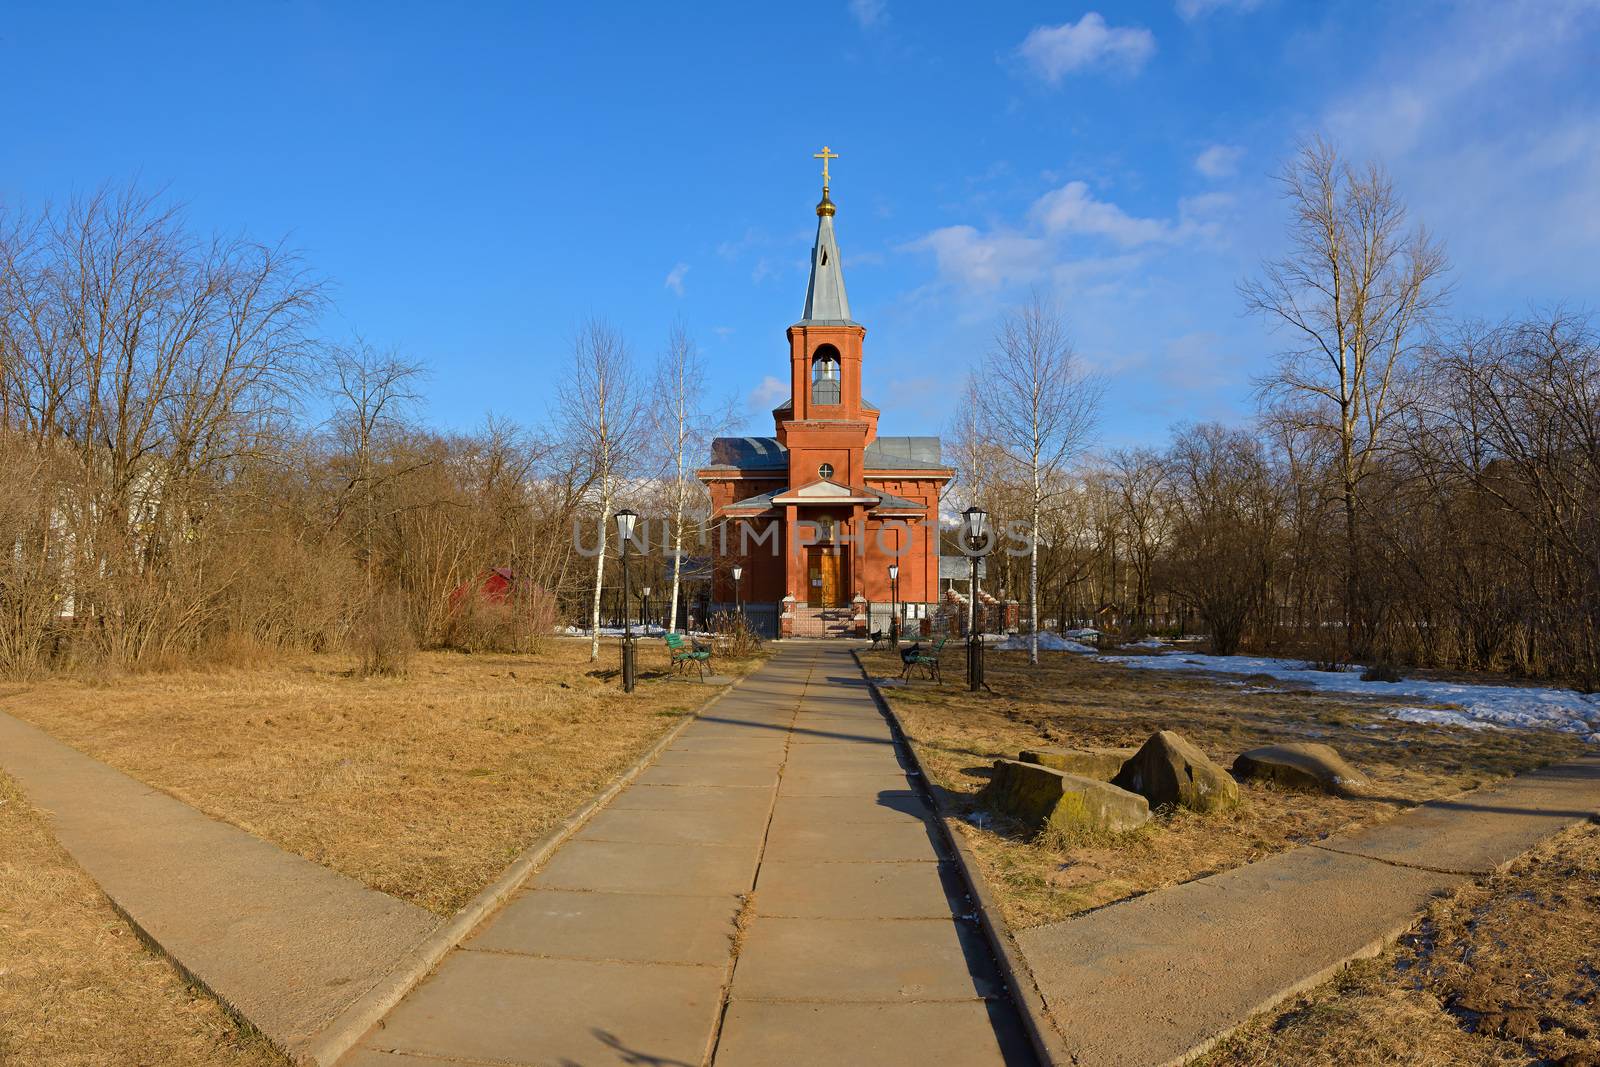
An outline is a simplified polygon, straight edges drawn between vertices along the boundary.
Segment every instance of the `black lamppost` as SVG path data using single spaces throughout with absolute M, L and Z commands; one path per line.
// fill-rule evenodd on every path
M 895 563 L 888 566 L 888 575 L 890 580 L 892 603 L 892 611 L 890 623 L 890 647 L 898 649 L 899 637 L 898 585 L 899 565 Z
M 975 505 L 964 511 L 965 524 L 962 532 L 967 541 L 971 566 L 970 576 L 969 625 L 967 660 L 969 690 L 975 692 L 984 686 L 983 644 L 977 631 L 976 620 L 979 550 L 987 547 L 985 540 L 987 513 Z
M 735 587 L 735 604 L 736 614 L 742 615 L 742 602 L 740 589 L 743 567 L 737 564 L 731 567 L 731 574 Z
M 632 510 L 624 509 L 617 512 L 615 516 L 617 530 L 622 546 L 622 610 L 624 629 L 622 644 L 622 670 L 624 691 L 630 693 L 634 690 L 635 678 L 635 651 L 628 608 L 630 543 L 638 516 Z
M 649 634 L 650 620 L 649 604 L 651 592 L 651 586 L 647 585 L 641 588 L 642 602 L 642 626 L 648 638 Z

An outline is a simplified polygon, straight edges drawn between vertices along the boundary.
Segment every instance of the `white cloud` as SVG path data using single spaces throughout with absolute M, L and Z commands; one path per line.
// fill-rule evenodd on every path
M 720 325 L 712 327 L 712 331 L 720 338 L 724 340 L 736 332 L 735 328 L 730 326 Z
M 768 374 L 748 396 L 748 404 L 752 409 L 762 412 L 769 410 L 788 397 L 790 389 L 790 382 Z
M 941 281 L 969 291 L 986 291 L 1047 280 L 1061 288 L 1080 291 L 1096 281 L 1136 270 L 1149 256 L 1142 250 L 1154 246 L 1166 247 L 1213 239 L 1222 232 L 1222 216 L 1235 204 L 1231 194 L 1211 193 L 1179 200 L 1176 218 L 1145 218 L 1131 215 L 1115 204 L 1095 198 L 1084 181 L 1072 181 L 1035 199 L 1021 228 L 1002 225 L 986 231 L 967 224 L 939 228 L 902 247 L 906 251 L 932 252 Z M 1070 237 L 1112 243 L 1123 251 L 1087 254 L 1079 241 L 1068 247 Z
M 671 290 L 679 296 L 684 295 L 684 284 L 685 278 L 690 268 L 688 264 L 680 262 L 674 266 L 665 278 L 664 287 Z
M 1035 27 L 1019 47 L 1018 53 L 1038 75 L 1051 85 L 1057 85 L 1067 74 L 1097 66 L 1117 68 L 1136 73 L 1155 52 L 1155 40 L 1150 31 L 1141 27 L 1110 27 L 1099 13 L 1087 12 L 1075 23 Z
M 849 0 L 848 6 L 851 15 L 862 29 L 872 29 L 885 23 L 888 19 L 887 5 L 885 0 Z
M 1253 10 L 1260 6 L 1262 0 L 1176 0 L 1176 9 L 1180 16 L 1187 21 L 1192 21 L 1222 10 L 1245 12 Z
M 1171 227 L 1164 221 L 1130 216 L 1115 204 L 1095 199 L 1085 182 L 1073 181 L 1038 198 L 1029 214 L 1047 233 L 1103 236 L 1125 247 L 1163 239 L 1170 235 Z
M 1025 282 L 1039 276 L 1049 263 L 1050 250 L 1044 240 L 1012 232 L 1000 231 L 985 234 L 970 225 L 957 225 L 938 229 L 909 244 L 907 249 L 933 252 L 940 276 L 973 289 L 992 289 L 1004 285 Z
M 1384 74 L 1353 80 L 1327 106 L 1322 125 L 1352 160 L 1378 160 L 1390 170 L 1413 215 L 1446 241 L 1465 299 L 1476 313 L 1514 313 L 1530 301 L 1583 300 L 1600 279 L 1592 252 L 1600 234 L 1600 120 L 1596 120 L 1592 58 L 1600 33 L 1600 8 L 1588 2 L 1552 3 L 1530 7 L 1520 4 L 1466 5 L 1432 26 L 1425 42 L 1402 38 L 1374 57 Z M 1492 310 L 1481 303 L 1484 297 L 1500 302 Z M 1499 292 L 1476 287 L 1512 286 Z
M 1194 162 L 1195 169 L 1207 178 L 1218 179 L 1229 177 L 1237 173 L 1239 163 L 1244 154 L 1244 149 L 1238 146 L 1214 144 L 1203 150 L 1196 158 Z

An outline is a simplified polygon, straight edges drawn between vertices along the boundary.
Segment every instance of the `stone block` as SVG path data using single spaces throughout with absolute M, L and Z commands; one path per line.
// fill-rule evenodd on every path
M 1370 781 L 1330 746 L 1317 743 L 1290 743 L 1253 749 L 1238 756 L 1232 766 L 1233 775 L 1240 780 L 1256 779 L 1270 781 L 1281 787 L 1340 796 L 1361 796 L 1370 789 Z
M 1138 751 L 1133 748 L 1094 748 L 1080 749 L 1060 747 L 1044 747 L 1024 750 L 1018 755 L 1021 762 L 1037 764 L 1105 782 L 1111 781 L 1120 771 L 1123 764 Z
M 1003 759 L 995 761 L 993 778 L 980 796 L 991 807 L 1036 829 L 1051 827 L 1065 831 L 1084 830 L 1116 833 L 1135 829 L 1150 819 L 1149 805 L 1143 797 L 1109 783 L 1061 771 L 1038 764 Z
M 1219 811 L 1234 806 L 1239 800 L 1237 783 L 1224 769 L 1211 760 L 1195 746 L 1175 732 L 1162 730 L 1156 733 L 1125 764 L 1112 783 L 1144 797 L 1152 807 L 1179 805 L 1201 812 Z

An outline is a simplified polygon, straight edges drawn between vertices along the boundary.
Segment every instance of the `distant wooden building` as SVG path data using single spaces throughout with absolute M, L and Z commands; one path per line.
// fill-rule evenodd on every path
M 452 614 L 459 610 L 475 594 L 482 603 L 503 604 L 510 602 L 516 579 L 516 573 L 509 568 L 499 567 L 484 572 L 474 579 L 460 584 L 449 594 L 449 603 Z

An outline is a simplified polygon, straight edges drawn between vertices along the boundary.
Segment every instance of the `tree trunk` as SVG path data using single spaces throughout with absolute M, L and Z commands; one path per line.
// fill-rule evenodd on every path
M 602 504 L 591 608 L 591 646 L 590 663 L 596 662 L 599 657 L 600 638 L 599 634 L 601 610 L 601 599 L 608 528 L 611 520 L 610 509 L 611 503 L 609 486 L 602 489 Z
M 1036 466 L 1034 473 L 1035 492 L 1032 504 L 1032 533 L 1030 539 L 1029 578 L 1030 622 L 1029 663 L 1036 666 L 1039 661 L 1038 610 L 1038 528 L 1040 512 L 1039 487 L 1039 474 Z

